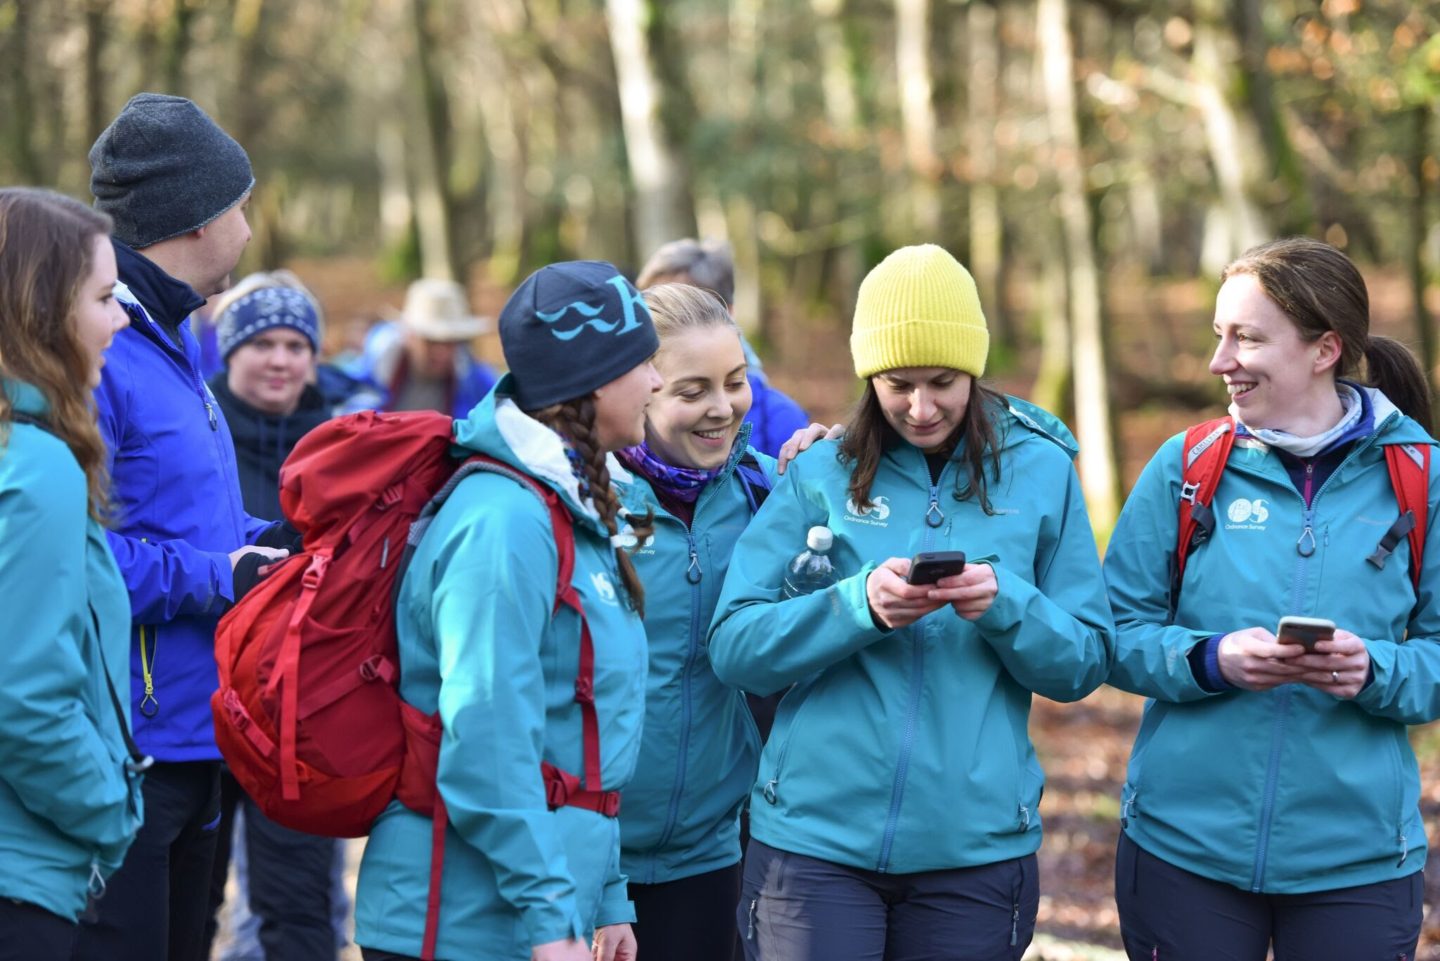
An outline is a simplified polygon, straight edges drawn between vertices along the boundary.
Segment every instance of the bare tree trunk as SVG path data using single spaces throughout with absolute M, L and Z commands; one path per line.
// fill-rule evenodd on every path
M 668 139 L 660 112 L 662 95 L 656 65 L 645 26 L 648 18 L 656 13 L 651 0 L 606 0 L 607 19 L 617 80 L 629 170 L 635 194 L 636 240 L 643 259 L 665 242 L 687 235 L 693 228 L 693 209 L 688 217 L 681 211 L 690 204 L 683 188 L 683 159 Z
M 1069 318 L 1067 314 L 1066 279 L 1063 254 L 1055 243 L 1043 244 L 1039 286 L 1040 302 L 1031 306 L 1039 315 L 1041 353 L 1035 381 L 1031 393 L 1031 401 L 1064 419 L 1071 406 L 1072 364 Z
M 105 78 L 103 72 L 103 51 L 108 28 L 108 14 L 111 0 L 87 0 L 85 8 L 85 47 L 83 80 L 85 111 L 85 143 L 86 149 L 98 139 L 110 119 L 104 96 Z
M 183 96 L 188 89 L 185 67 L 192 42 L 192 31 L 195 17 L 200 0 L 175 0 L 161 28 L 164 40 L 162 48 L 161 74 L 164 92 Z
M 13 0 L 13 17 L 7 45 L 8 83 L 10 97 L 9 140 L 15 172 L 23 184 L 44 186 L 47 182 L 34 140 L 35 117 L 33 88 L 30 73 L 31 54 L 36 47 L 32 30 L 32 6 L 25 0 Z
M 1119 488 L 1101 304 L 1100 277 L 1094 244 L 1090 208 L 1086 196 L 1074 91 L 1074 71 L 1069 22 L 1068 0 L 1038 0 L 1038 52 L 1042 61 L 1048 115 L 1059 185 L 1059 206 L 1066 257 L 1068 306 L 1073 340 L 1074 391 L 1077 435 L 1081 443 L 1079 471 L 1092 523 L 1104 541 L 1118 516 Z
M 775 346 L 775 338 L 765 309 L 761 279 L 759 226 L 754 199 L 744 190 L 730 192 L 724 199 L 726 231 L 734 258 L 735 288 L 733 312 L 742 329 L 752 336 L 758 333 L 767 346 Z M 738 130 L 751 122 L 756 109 L 755 80 L 761 55 L 760 30 L 765 0 L 733 0 L 730 12 L 729 88 L 728 113 Z M 818 28 L 823 32 L 826 27 L 824 19 Z M 826 95 L 828 104 L 828 70 L 827 66 Z
M 858 126 L 858 106 L 846 49 L 841 20 L 845 0 L 811 0 L 811 8 L 816 20 L 816 42 L 820 52 L 821 68 L 821 83 L 827 119 L 843 144 L 847 142 Z
M 1007 318 L 1000 285 L 1003 253 L 1003 223 L 997 179 L 997 150 L 994 135 L 998 114 L 999 47 L 997 10 L 992 4 L 972 0 L 967 9 L 968 64 L 966 142 L 970 160 L 969 181 L 969 266 L 996 339 L 1010 350 L 1017 346 L 1015 332 Z
M 1432 393 L 1432 409 L 1436 404 L 1435 385 L 1437 354 L 1435 330 L 1425 302 L 1428 279 L 1424 259 L 1424 249 L 1428 233 L 1428 187 L 1423 165 L 1429 154 L 1429 131 L 1432 107 L 1426 102 L 1410 108 L 1411 129 L 1410 174 L 1416 188 L 1416 195 L 1409 205 L 1410 235 L 1407 254 L 1407 265 L 1412 293 L 1413 310 L 1423 369 Z
M 938 178 L 944 166 L 935 149 L 937 121 L 932 99 L 933 89 L 929 52 L 929 0 L 895 0 L 897 23 L 896 60 L 906 158 L 911 174 L 910 204 L 911 208 L 911 228 L 917 240 L 938 241 L 941 216 Z
M 1232 67 L 1221 49 L 1225 25 L 1223 0 L 1197 0 L 1192 61 L 1195 95 L 1203 120 L 1209 153 L 1219 192 L 1222 218 L 1211 218 L 1210 224 L 1225 231 L 1225 243 L 1211 246 L 1212 254 L 1225 251 L 1222 261 L 1203 264 L 1206 273 L 1217 274 L 1224 264 L 1246 249 L 1267 239 L 1270 234 L 1264 217 L 1247 192 L 1248 186 L 1258 178 L 1258 173 L 1252 169 L 1261 150 L 1258 135 L 1249 119 L 1238 114 L 1228 99 Z
M 421 155 L 416 178 L 416 219 L 419 232 L 422 269 L 425 276 L 460 281 L 463 275 L 455 249 L 452 219 L 453 205 L 448 183 L 450 165 L 449 118 L 448 104 L 438 59 L 436 28 L 432 21 L 433 0 L 412 0 L 411 8 L 422 109 L 417 119 L 422 126 L 422 135 L 416 145 Z

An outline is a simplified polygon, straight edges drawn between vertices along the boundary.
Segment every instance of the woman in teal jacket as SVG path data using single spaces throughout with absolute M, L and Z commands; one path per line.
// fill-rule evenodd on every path
M 534 492 L 510 477 L 483 471 L 461 481 L 422 537 L 399 591 L 397 614 L 402 698 L 423 712 L 438 714 L 445 730 L 439 753 L 438 788 L 448 813 L 435 957 L 454 961 L 483 958 L 541 961 L 591 961 L 591 932 L 600 961 L 634 957 L 633 912 L 619 864 L 619 830 L 612 803 L 635 769 L 644 704 L 646 660 L 642 592 L 627 555 L 616 547 L 619 504 L 609 476 L 620 466 L 607 455 L 643 439 L 645 409 L 660 380 L 650 362 L 658 344 L 640 294 L 608 263 L 576 262 L 552 265 L 532 274 L 507 302 L 498 322 L 510 373 L 454 430 L 459 451 L 484 453 L 556 492 L 574 519 L 575 563 L 571 584 L 579 594 L 594 644 L 593 701 L 599 736 L 600 784 L 586 784 L 552 809 L 542 762 L 579 777 L 585 771 L 583 706 L 576 701 L 582 625 L 572 609 L 555 605 L 559 556 L 548 510 Z M 431 821 L 396 802 L 376 821 L 362 862 L 356 903 L 356 939 L 368 961 L 419 956 L 422 950 L 430 876 Z M 634 533 L 648 536 L 648 526 L 637 518 Z
M 772 482 L 774 460 L 748 449 L 749 423 L 742 423 L 752 400 L 738 328 L 718 294 L 685 284 L 663 284 L 643 291 L 662 343 L 655 364 L 665 383 L 648 410 L 645 443 L 619 455 L 635 477 L 623 496 L 632 516 L 654 515 L 654 534 L 636 550 L 635 565 L 646 587 L 649 664 L 643 741 L 635 778 L 627 787 L 621 819 L 623 864 L 637 912 L 636 937 L 647 961 L 731 961 L 736 945 L 734 913 L 740 890 L 739 812 L 755 780 L 760 741 L 742 693 L 714 676 L 703 642 L 734 546 Z
M 989 339 L 972 278 L 946 251 L 928 244 L 895 251 L 866 277 L 858 297 L 850 348 L 866 390 L 840 444 L 824 440 L 796 460 L 737 545 L 710 635 L 710 658 L 720 679 L 761 694 L 785 690 L 751 800 L 751 832 L 738 917 L 749 957 L 775 961 L 815 959 L 1019 958 L 1031 938 L 1038 901 L 1035 857 L 1042 836 L 1037 810 L 1043 778 L 1026 730 L 1032 692 L 1063 701 L 1082 698 L 1102 682 L 1108 670 L 1112 631 L 1095 546 L 1069 451 L 1021 406 L 980 386 Z M 787 562 L 804 548 L 809 527 L 829 527 L 839 583 L 816 593 L 783 600 L 781 585 Z M 914 553 L 963 549 L 970 559 L 963 571 L 928 585 L 906 583 Z
M 1377 549 L 1401 513 L 1386 464 L 1387 446 L 1422 464 L 1433 449 L 1424 376 L 1403 345 L 1369 335 L 1368 299 L 1361 275 L 1344 255 L 1324 243 L 1297 237 L 1256 247 L 1225 269 L 1213 319 L 1217 345 L 1210 368 L 1227 386 L 1234 443 L 1213 499 L 1214 531 L 1190 549 L 1177 595 L 1171 589 L 1181 491 L 1184 445 L 1183 434 L 1167 441 L 1142 473 L 1111 538 L 1104 564 L 1119 636 L 1111 684 L 1150 697 L 1132 755 L 1124 795 L 1116 887 L 1125 944 L 1131 958 L 1263 960 L 1272 948 L 1277 961 L 1413 957 L 1421 922 L 1426 839 L 1418 805 L 1420 782 L 1406 727 L 1440 718 L 1440 544 L 1435 535 L 1440 498 L 1435 463 L 1417 485 L 1428 492 L 1428 539 L 1417 589 L 1411 577 L 1409 540 L 1400 536 L 1388 560 Z M 1272 634 L 1286 614 L 1324 618 L 1335 623 L 1334 637 L 1307 649 Z M 1377 388 L 1342 380 L 1365 362 Z
M 128 729 L 112 692 L 125 689 L 130 611 L 126 589 L 105 538 L 106 487 L 105 454 L 91 398 L 111 337 L 128 322 L 113 297 L 116 274 L 109 219 L 68 198 L 35 189 L 0 189 L 0 546 L 0 610 L 5 611 L 5 671 L 0 686 L 0 959 L 68 960 L 87 899 L 102 896 L 106 879 L 118 868 L 141 822 L 139 765 L 127 757 Z

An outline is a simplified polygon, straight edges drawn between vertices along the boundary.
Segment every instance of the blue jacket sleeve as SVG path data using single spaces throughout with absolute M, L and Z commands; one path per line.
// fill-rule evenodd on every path
M 1181 438 L 1167 441 L 1147 465 L 1128 498 L 1108 544 L 1103 568 L 1117 632 L 1115 657 L 1108 683 L 1123 690 L 1168 702 L 1187 702 L 1224 693 L 1207 691 L 1196 678 L 1189 661 L 1190 649 L 1208 639 L 1214 632 L 1169 623 L 1170 573 L 1178 531 Z
M 737 542 L 709 633 L 709 654 L 713 670 L 723 682 L 762 696 L 772 694 L 888 636 L 871 618 L 865 587 L 873 562 L 831 587 L 806 596 L 784 600 L 781 589 L 785 566 L 798 544 L 804 544 L 808 529 L 827 520 L 822 508 L 806 499 L 803 487 L 803 457 L 795 461 Z
M 998 563 L 993 565 L 999 589 L 991 607 L 973 623 L 1010 673 L 1023 687 L 1056 701 L 1073 701 L 1085 697 L 1107 679 L 1113 654 L 1114 632 L 1098 558 L 1098 553 L 1075 471 L 1066 463 L 1063 470 L 1064 488 L 1057 492 L 1062 508 L 1057 517 L 1046 517 L 1033 561 L 1034 583 Z
M 1391 638 L 1364 639 L 1370 657 L 1373 679 L 1355 698 L 1355 704 L 1371 714 L 1409 725 L 1425 724 L 1440 718 L 1440 589 L 1440 517 L 1440 483 L 1432 469 L 1429 497 L 1429 513 L 1418 595 L 1410 616 L 1403 641 Z M 1439 462 L 1433 470 L 1440 470 Z
M 91 620 L 85 588 L 86 496 L 80 471 L 43 470 L 41 464 L 19 464 L 17 456 L 10 466 L 17 476 L 0 494 L 0 608 L 5 612 L 5 682 L 0 685 L 0 769 L 5 783 L 31 813 L 54 824 L 60 833 L 91 849 L 108 866 L 129 843 L 139 821 L 129 802 L 130 790 L 121 759 L 113 757 L 86 706 L 86 689 L 94 683 L 82 652 Z M 116 724 L 113 712 L 104 719 Z
M 107 531 L 107 538 L 130 595 L 133 620 L 146 624 L 164 623 L 183 615 L 218 614 L 233 598 L 233 579 L 228 554 L 200 550 L 180 540 L 155 542 Z M 95 394 L 99 423 L 107 454 L 106 468 L 112 477 L 118 452 L 127 442 L 128 403 L 125 377 L 104 377 Z
M 445 507 L 459 509 L 464 521 L 447 529 L 436 559 L 434 589 L 430 602 L 441 682 L 437 707 L 444 727 L 436 781 L 454 827 L 465 841 L 484 854 L 494 871 L 501 896 L 519 912 L 533 944 L 583 936 L 589 924 L 579 914 L 576 889 L 539 774 L 545 740 L 546 692 L 542 647 L 554 601 L 558 556 L 547 512 L 531 493 L 518 493 L 532 503 L 495 504 L 494 485 L 462 483 Z
M 758 377 L 752 374 L 750 380 L 754 402 L 745 419 L 755 425 L 750 444 L 756 449 L 772 457 L 778 455 L 779 449 L 794 433 L 810 424 L 809 416 L 795 401 L 769 384 L 763 376 Z

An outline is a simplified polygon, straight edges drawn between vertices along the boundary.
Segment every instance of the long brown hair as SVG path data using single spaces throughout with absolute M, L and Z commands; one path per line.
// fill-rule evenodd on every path
M 1390 337 L 1371 335 L 1368 292 L 1361 273 L 1345 254 L 1331 245 L 1304 236 L 1272 241 L 1249 249 L 1222 270 L 1221 282 L 1240 274 L 1253 275 L 1266 294 L 1296 326 L 1303 340 L 1312 343 L 1331 330 L 1341 340 L 1341 357 L 1336 372 L 1338 377 L 1357 376 L 1363 361 L 1371 382 L 1405 413 L 1431 433 L 1431 397 L 1425 374 L 1406 346 Z
M 593 393 L 582 397 L 527 413 L 562 436 L 578 454 L 585 481 L 589 488 L 589 494 L 603 524 L 612 537 L 618 533 L 619 498 L 612 486 L 606 458 L 607 453 L 599 444 L 595 429 L 595 399 Z M 628 552 L 615 546 L 615 554 L 623 588 L 632 608 L 644 618 L 644 590 Z M 631 515 L 630 522 L 636 541 L 631 550 L 644 543 L 653 533 L 653 510 L 642 517 Z
M 92 360 L 80 339 L 75 322 L 81 288 L 92 270 L 95 239 L 111 233 L 111 219 L 74 200 L 54 192 L 28 188 L 0 188 L 0 376 L 37 387 L 49 404 L 48 427 L 53 434 L 66 443 L 87 477 L 89 514 L 98 520 L 105 520 L 110 509 L 105 446 L 98 427 L 89 382 Z M 0 390 L 0 438 L 7 446 L 14 413 L 11 399 Z
M 959 459 L 963 468 L 957 472 L 953 498 L 958 501 L 976 499 L 986 515 L 994 513 L 988 497 L 988 484 L 1000 481 L 1001 467 L 995 424 L 988 408 L 993 404 L 1003 404 L 1003 399 L 976 380 L 972 381 L 970 396 L 961 422 L 941 449 L 950 458 L 963 437 L 965 442 Z M 867 378 L 863 393 L 847 423 L 838 454 L 840 461 L 851 468 L 848 495 L 858 510 L 871 507 L 870 495 L 880 462 L 887 449 L 906 442 L 886 420 L 871 378 Z

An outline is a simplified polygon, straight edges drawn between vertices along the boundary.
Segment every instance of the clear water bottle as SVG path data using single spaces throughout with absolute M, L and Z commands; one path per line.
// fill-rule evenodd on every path
M 788 564 L 783 585 L 783 595 L 787 599 L 810 594 L 824 589 L 836 583 L 838 578 L 829 555 L 834 539 L 832 531 L 825 526 L 816 526 L 809 529 L 806 539 L 806 549 L 800 553 Z

